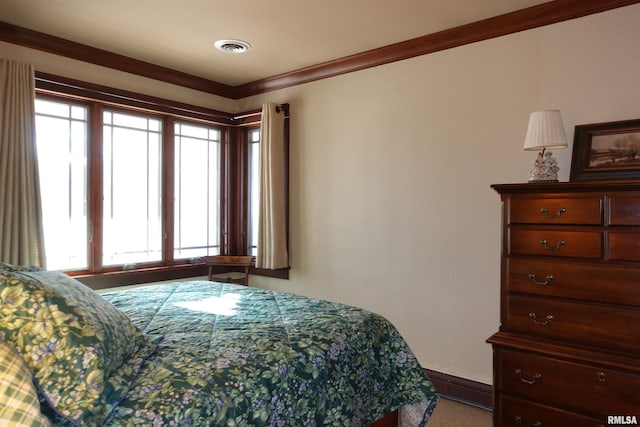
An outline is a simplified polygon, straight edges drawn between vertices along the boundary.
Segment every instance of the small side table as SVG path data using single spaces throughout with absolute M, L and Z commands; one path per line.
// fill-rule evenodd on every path
M 208 267 L 208 280 L 213 282 L 213 280 L 222 282 L 242 284 L 248 287 L 249 268 L 255 265 L 255 257 L 251 256 L 227 256 L 220 255 L 216 256 L 208 256 L 203 258 L 203 260 Z M 214 274 L 214 267 L 243 267 L 243 274 L 237 271 L 230 271 L 217 274 Z M 241 277 L 236 277 L 241 274 Z

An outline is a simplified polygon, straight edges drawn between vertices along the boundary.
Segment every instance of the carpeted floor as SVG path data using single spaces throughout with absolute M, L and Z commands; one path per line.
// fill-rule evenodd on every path
M 492 412 L 488 410 L 440 397 L 432 417 L 427 424 L 428 427 L 492 427 Z

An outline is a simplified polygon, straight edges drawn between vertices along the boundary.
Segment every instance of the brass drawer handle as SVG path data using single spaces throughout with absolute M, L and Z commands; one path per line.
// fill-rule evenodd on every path
M 545 319 L 546 320 L 538 320 L 537 317 L 536 313 L 530 311 L 529 315 L 533 320 L 536 324 L 544 326 L 548 325 L 554 318 L 554 316 L 552 315 L 547 315 Z
M 556 251 L 560 249 L 560 247 L 564 246 L 567 243 L 563 240 L 559 240 L 554 247 L 549 245 L 547 240 L 546 239 L 542 239 L 539 243 L 543 246 L 550 250 L 552 250 Z
M 515 416 L 515 420 L 517 424 L 518 427 L 524 427 L 524 425 L 523 420 L 521 416 Z M 538 421 L 535 421 L 532 426 L 535 427 L 541 427 L 543 426 L 542 422 Z
M 538 281 L 535 273 L 530 273 L 528 276 L 531 281 L 536 285 L 544 286 L 549 285 L 554 278 L 554 276 L 550 274 L 546 276 L 544 281 Z
M 519 378 L 521 382 L 531 385 L 535 384 L 536 382 L 542 378 L 542 374 L 536 373 L 534 375 L 532 379 L 528 379 L 524 377 L 523 377 L 521 369 L 515 369 L 515 373 L 518 378 Z
M 558 209 L 558 213 L 556 214 L 549 214 L 549 212 L 547 208 L 542 208 L 541 207 L 540 212 L 548 218 L 553 218 L 551 219 L 559 218 L 562 214 L 566 213 L 566 209 L 561 207 L 561 208 Z

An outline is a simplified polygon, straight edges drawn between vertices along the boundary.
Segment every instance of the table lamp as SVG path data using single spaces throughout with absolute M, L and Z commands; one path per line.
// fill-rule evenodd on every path
M 524 150 L 531 151 L 542 149 L 533 163 L 530 173 L 529 182 L 558 182 L 558 174 L 559 168 L 555 159 L 551 151 L 544 151 L 548 148 L 564 148 L 568 146 L 567 139 L 561 116 L 560 111 L 556 110 L 546 110 L 531 113 L 524 145 Z

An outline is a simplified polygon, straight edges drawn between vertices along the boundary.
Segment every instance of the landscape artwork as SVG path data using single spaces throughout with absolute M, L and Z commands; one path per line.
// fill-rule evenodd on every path
M 592 136 L 591 145 L 591 151 L 589 167 L 636 167 L 640 166 L 640 132 L 630 132 L 630 133 L 603 135 L 596 135 Z
M 571 164 L 570 181 L 609 180 L 640 180 L 640 119 L 601 123 L 575 126 L 573 152 Z

